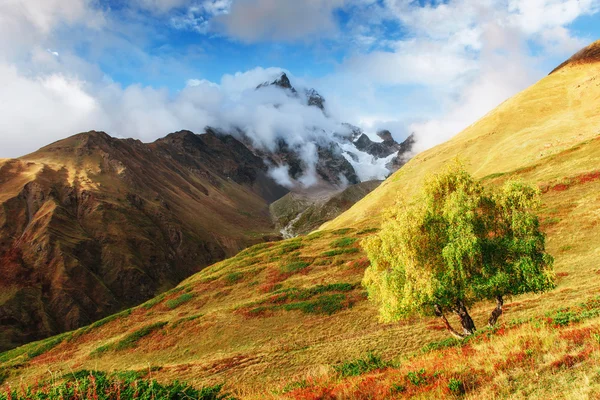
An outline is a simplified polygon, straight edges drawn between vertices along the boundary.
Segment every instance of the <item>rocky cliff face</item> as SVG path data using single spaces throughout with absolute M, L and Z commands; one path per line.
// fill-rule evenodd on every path
M 43 148 L 37 152 L 19 159 L 3 161 L 0 165 L 0 317 L 0 350 L 80 326 L 145 300 L 171 287 L 203 267 L 237 252 L 248 245 L 277 237 L 269 215 L 268 204 L 288 192 L 268 177 L 266 164 L 232 136 L 220 136 L 209 129 L 204 135 L 198 135 L 185 131 L 172 134 L 151 144 L 144 144 L 135 140 L 119 140 L 101 132 L 91 132 L 77 135 Z

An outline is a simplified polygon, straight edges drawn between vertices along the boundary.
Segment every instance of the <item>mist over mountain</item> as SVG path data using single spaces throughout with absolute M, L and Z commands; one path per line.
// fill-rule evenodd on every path
M 245 97 L 260 115 L 261 119 L 249 123 L 238 115 L 220 125 L 221 129 L 228 129 L 268 162 L 270 174 L 280 184 L 287 187 L 300 189 L 323 185 L 344 186 L 366 181 L 384 179 L 411 158 L 414 141 L 412 135 L 402 145 L 396 142 L 389 131 L 379 131 L 373 140 L 358 127 L 338 121 L 330 115 L 326 99 L 314 88 L 295 88 L 285 72 L 275 73 L 275 77 L 258 85 L 254 92 L 245 92 Z

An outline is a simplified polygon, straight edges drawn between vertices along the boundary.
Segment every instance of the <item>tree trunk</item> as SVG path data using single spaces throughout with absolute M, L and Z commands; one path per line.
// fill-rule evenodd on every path
M 452 327 L 447 319 L 443 313 L 442 309 L 439 305 L 435 305 L 434 307 L 434 311 L 436 316 L 442 319 L 444 325 L 451 335 L 459 339 L 464 339 L 465 336 L 461 334 Z
M 453 311 L 459 316 L 465 337 L 473 334 L 476 330 L 475 324 L 470 316 L 466 307 L 463 302 L 459 300 L 456 304 L 456 309 Z
M 488 326 L 493 327 L 503 312 L 503 297 L 501 296 L 497 296 L 496 299 L 496 303 L 497 303 L 496 307 L 492 312 L 490 317 L 488 321 Z

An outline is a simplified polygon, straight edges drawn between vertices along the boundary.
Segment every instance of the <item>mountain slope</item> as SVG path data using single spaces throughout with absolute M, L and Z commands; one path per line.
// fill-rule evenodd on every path
M 434 172 L 452 158 L 459 157 L 466 165 L 467 169 L 477 177 L 482 178 L 490 174 L 507 173 L 528 165 L 534 165 L 545 157 L 557 154 L 581 142 L 598 137 L 600 122 L 600 102 L 597 52 L 600 47 L 600 42 L 596 42 L 580 52 L 547 77 L 505 102 L 449 141 L 419 154 L 398 172 L 384 182 L 380 187 L 335 220 L 324 224 L 324 229 L 374 223 L 380 218 L 381 210 L 394 203 L 399 193 L 404 197 L 413 193 L 426 174 Z M 561 172 L 549 173 L 542 178 L 548 180 L 560 177 Z
M 203 267 L 274 235 L 274 230 L 269 221 L 268 204 L 287 192 L 267 177 L 263 162 L 231 136 L 217 136 L 211 131 L 199 136 L 186 131 L 175 133 L 148 145 L 138 141 L 114 139 L 102 132 L 91 132 L 77 135 L 45 147 L 34 153 L 15 160 L 5 160 L 0 166 L 0 289 L 0 350 L 75 328 L 145 300 L 171 287 Z
M 448 359 L 458 370 L 472 354 L 480 354 L 481 366 L 461 372 L 468 378 L 470 398 L 519 397 L 553 397 L 562 390 L 574 390 L 574 382 L 586 393 L 599 393 L 599 381 L 585 374 L 595 370 L 600 353 L 599 347 L 583 347 L 600 324 L 597 301 L 600 284 L 597 259 L 600 246 L 600 140 L 598 136 L 600 97 L 600 63 L 568 65 L 507 102 L 445 144 L 416 157 L 346 213 L 327 225 L 339 228 L 281 242 L 258 245 L 207 268 L 183 282 L 177 288 L 131 310 L 65 336 L 31 344 L 0 356 L 9 383 L 44 381 L 48 370 L 58 373 L 82 369 L 152 370 L 152 376 L 163 381 L 182 379 L 200 385 L 224 382 L 243 397 L 264 398 L 264 392 L 282 394 L 287 382 L 296 381 L 295 388 L 303 388 L 320 379 L 340 380 L 332 366 L 360 357 L 371 350 L 387 358 L 402 358 L 402 371 L 378 375 L 377 370 L 364 382 L 352 382 L 339 393 L 349 396 L 364 385 L 381 381 L 389 385 L 378 396 L 390 395 L 389 384 L 405 381 L 409 370 L 417 380 L 420 367 L 428 366 L 422 376 L 436 380 L 431 368 L 444 369 Z M 398 197 L 408 200 L 426 173 L 434 172 L 456 156 L 461 156 L 469 168 L 488 186 L 495 186 L 512 177 L 539 185 L 543 192 L 542 227 L 548 236 L 547 249 L 555 258 L 558 288 L 544 295 L 527 295 L 508 299 L 498 332 L 488 332 L 492 346 L 472 344 L 422 359 L 420 349 L 446 337 L 443 326 L 433 318 L 417 318 L 397 324 L 378 324 L 376 308 L 366 300 L 359 283 L 368 262 L 359 248 L 360 239 L 377 230 L 381 211 Z M 564 325 L 576 324 L 578 316 L 565 307 L 582 307 L 586 312 L 586 326 L 571 325 L 564 331 L 554 327 L 551 316 Z M 477 325 L 483 327 L 493 305 L 484 303 L 474 307 L 472 314 Z M 548 351 L 547 344 L 561 342 L 560 354 Z M 487 380 L 480 379 L 499 367 L 502 372 Z M 449 399 L 455 394 L 433 387 Z M 506 334 L 511 327 L 523 325 L 522 329 Z

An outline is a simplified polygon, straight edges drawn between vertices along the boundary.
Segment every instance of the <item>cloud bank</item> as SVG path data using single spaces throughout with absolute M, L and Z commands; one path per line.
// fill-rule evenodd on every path
M 236 126 L 245 130 L 257 146 L 270 149 L 280 137 L 301 149 L 307 160 L 315 156 L 310 144 L 323 140 L 324 132 L 338 131 L 340 120 L 360 125 L 368 131 L 390 129 L 398 141 L 415 131 L 419 149 L 426 149 L 452 137 L 501 102 L 534 82 L 589 41 L 574 34 L 571 24 L 581 16 L 597 14 L 600 4 L 598 0 L 466 0 L 416 2 L 407 0 L 313 0 L 288 2 L 272 0 L 137 0 L 123 4 L 119 10 L 100 0 L 6 0 L 0 4 L 0 145 L 0 157 L 14 157 L 33 151 L 42 145 L 80 131 L 95 129 L 148 142 L 182 128 L 200 132 L 208 125 L 229 129 Z M 326 56 L 342 51 L 330 72 L 320 76 L 298 78 L 305 86 L 316 87 L 326 96 L 328 119 L 316 107 L 306 107 L 301 100 L 275 90 L 254 90 L 257 84 L 272 79 L 282 68 L 255 68 L 210 80 L 187 73 L 189 64 L 201 63 L 209 48 L 187 47 L 185 57 L 173 52 L 171 43 L 153 49 L 151 39 L 166 35 L 165 30 L 192 31 L 200 38 L 213 38 L 253 49 L 253 43 L 271 43 L 278 53 L 285 53 L 291 44 L 317 48 Z M 145 77 L 157 74 L 181 77 L 178 87 L 163 88 L 141 83 Z M 127 71 L 127 79 L 117 76 Z M 283 175 L 283 169 L 272 173 Z

